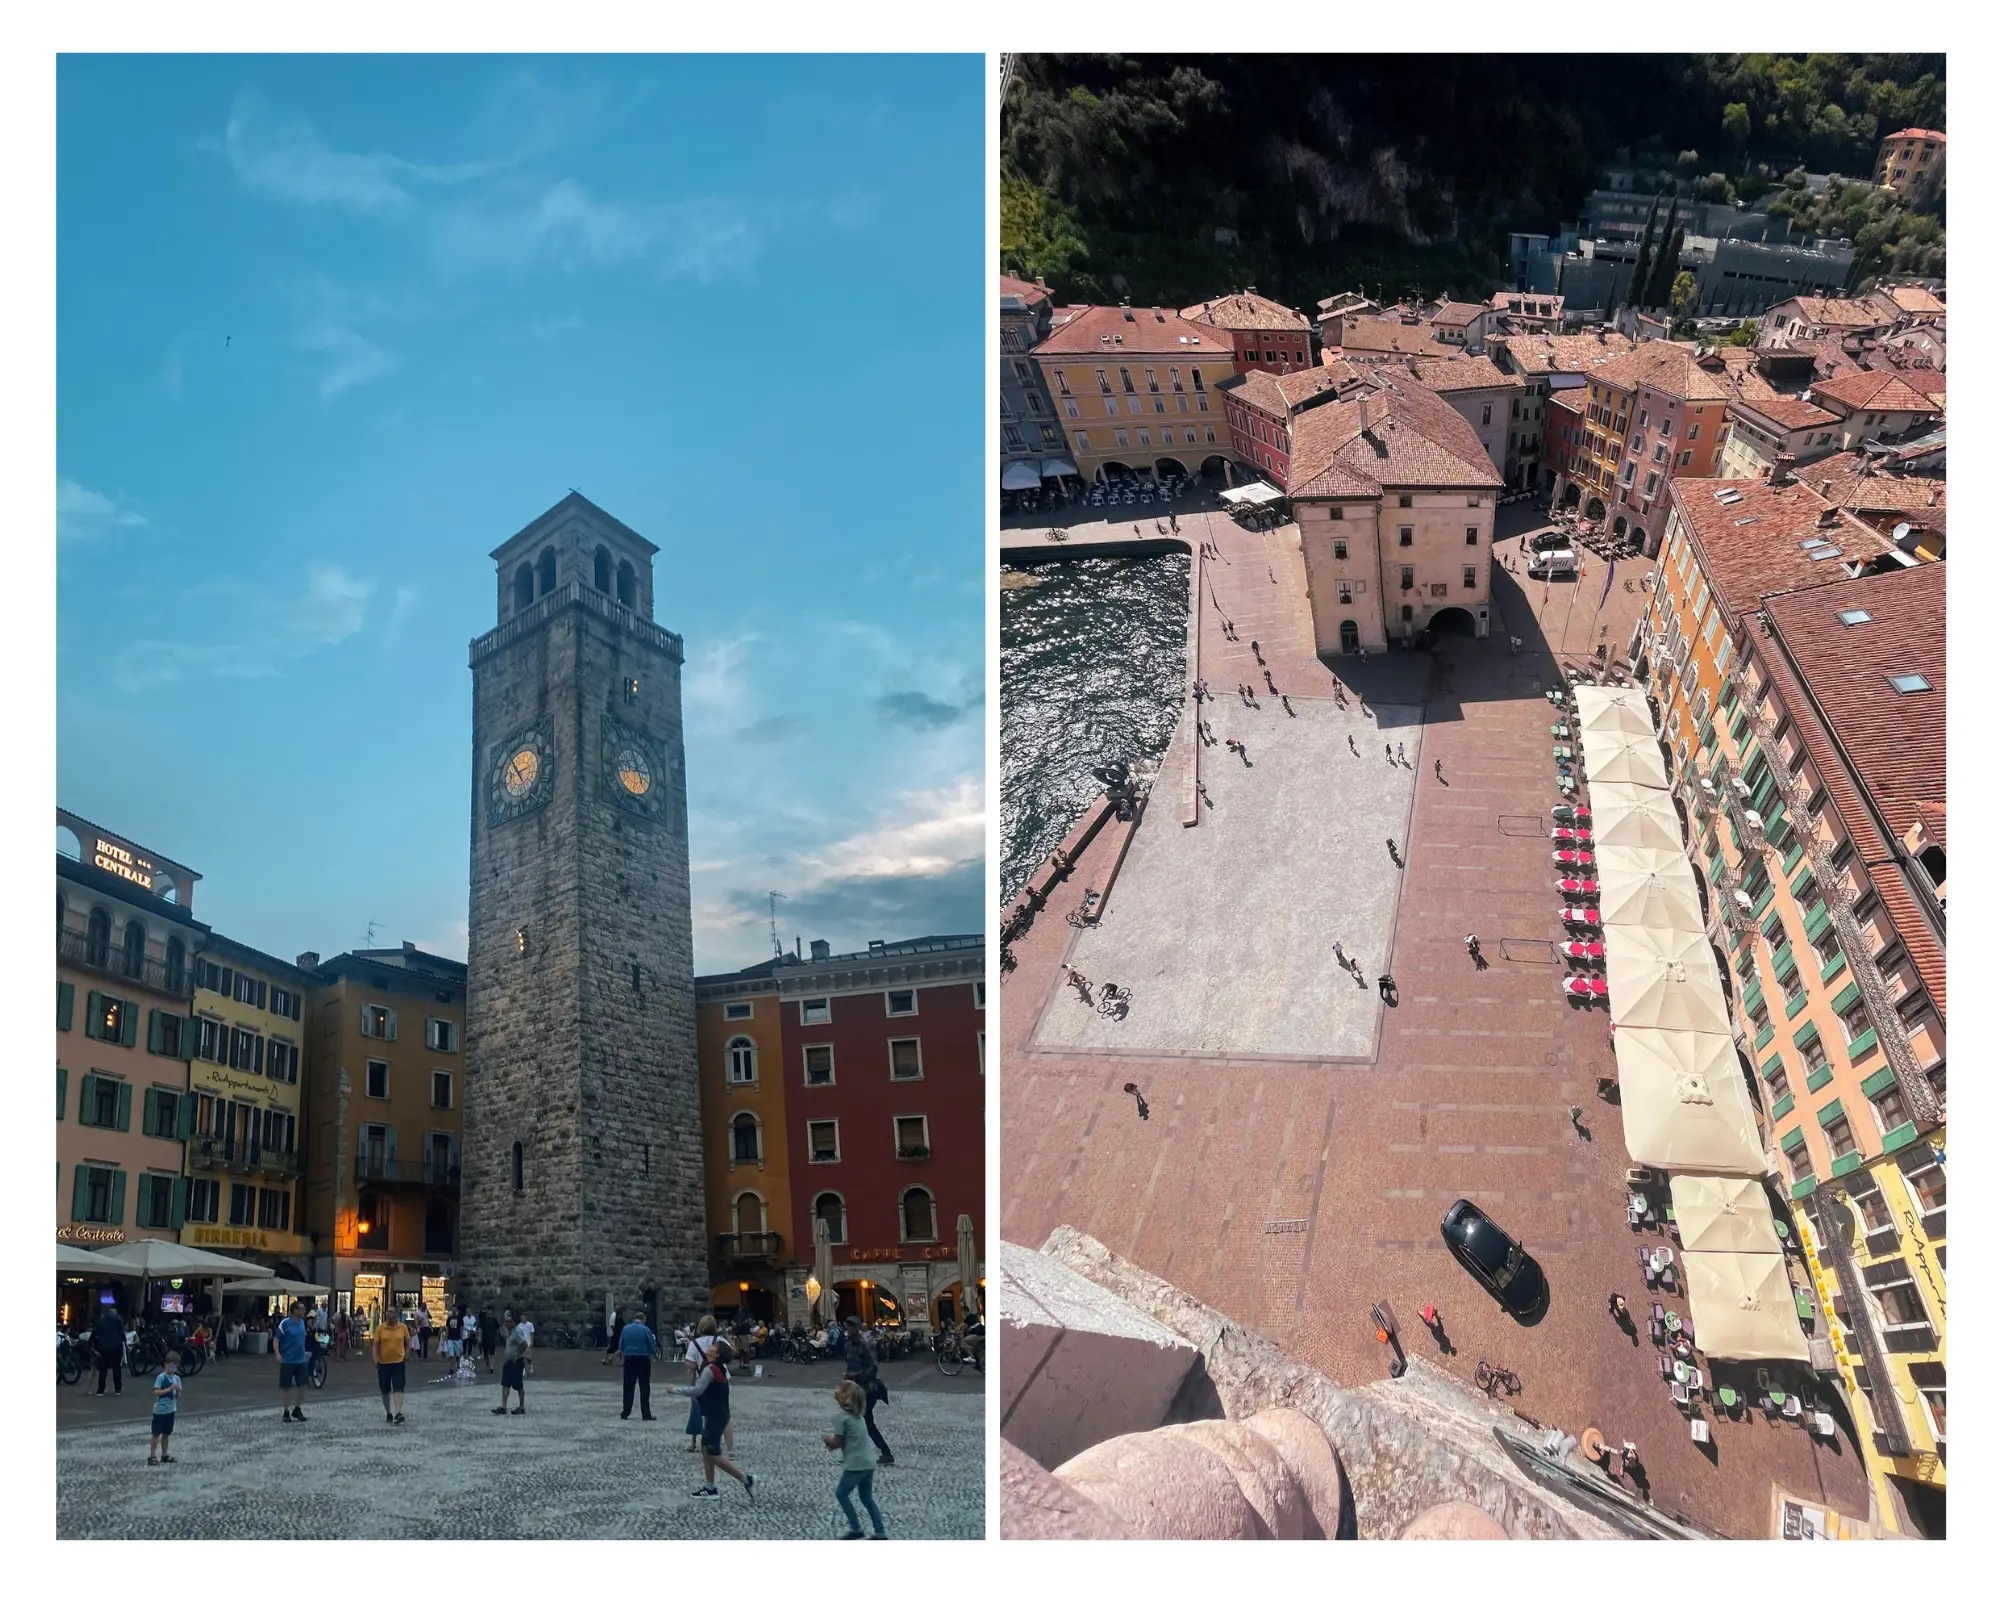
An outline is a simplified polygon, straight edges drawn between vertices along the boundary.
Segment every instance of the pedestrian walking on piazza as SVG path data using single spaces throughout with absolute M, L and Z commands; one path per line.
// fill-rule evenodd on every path
M 1335 940 L 1333 946 L 1337 964 L 1344 969 L 1350 964 L 1344 950 L 1341 941 Z
M 334 1346 L 337 1359 L 344 1361 L 347 1357 L 349 1343 L 351 1336 L 351 1322 L 347 1312 L 342 1310 L 334 1320 Z
M 445 1325 L 442 1353 L 446 1359 L 455 1365 L 463 1350 L 463 1328 L 464 1320 L 462 1308 L 455 1307 L 448 1313 Z
M 176 1420 L 178 1401 L 183 1386 L 179 1370 L 180 1354 L 171 1348 L 164 1354 L 163 1367 L 152 1382 L 154 1398 L 149 1444 L 148 1465 L 173 1464 L 176 1459 L 170 1452 L 171 1438 Z
M 95 1394 L 101 1397 L 105 1392 L 105 1377 L 110 1376 L 116 1394 L 122 1395 L 122 1379 L 126 1346 L 124 1323 L 115 1306 L 105 1305 L 92 1329 L 92 1345 L 96 1360 L 97 1376 Z
M 1396 746 L 1396 759 L 1398 764 L 1407 766 L 1408 765 L 1404 752 L 1404 747 L 1403 743 L 1399 741 Z
M 865 1398 L 864 1418 L 866 1429 L 878 1452 L 878 1466 L 894 1466 L 894 1454 L 877 1426 L 874 1415 L 876 1404 L 888 1397 L 887 1387 L 880 1377 L 875 1355 L 863 1335 L 859 1316 L 851 1315 L 845 1319 L 846 1335 L 845 1343 L 847 1376 L 862 1387 Z
M 832 1432 L 822 1435 L 826 1449 L 840 1451 L 841 1476 L 835 1495 L 849 1526 L 841 1538 L 850 1540 L 864 1537 L 852 1503 L 856 1492 L 869 1517 L 874 1539 L 887 1539 L 884 1522 L 871 1490 L 877 1465 L 870 1457 L 869 1441 L 864 1421 L 865 1397 L 858 1384 L 844 1378 L 833 1390 L 839 1410 Z
M 307 1419 L 297 1403 L 308 1385 L 308 1327 L 299 1304 L 295 1301 L 275 1331 L 273 1351 L 280 1365 L 281 1420 L 302 1422 Z
M 692 1383 L 675 1391 L 689 1396 L 701 1416 L 700 1434 L 704 1482 L 691 1492 L 694 1498 L 716 1498 L 718 1493 L 713 1479 L 718 1469 L 742 1483 L 748 1496 L 754 1500 L 754 1475 L 735 1466 L 724 1438 L 731 1430 L 728 1361 L 734 1352 L 727 1339 L 715 1338 L 710 1346 L 701 1369 Z
M 1394 995 L 1396 987 L 1392 976 L 1385 972 L 1378 980 L 1378 992 L 1381 998 L 1386 1002 Z
M 521 1325 L 510 1315 L 506 1321 L 506 1345 L 501 1377 L 500 1403 L 492 1413 L 498 1415 L 510 1414 L 506 1399 L 509 1388 L 515 1392 L 518 1401 L 511 1414 L 520 1416 L 525 1410 L 525 1394 L 524 1385 L 528 1346 L 528 1336 Z
M 432 1326 L 430 1317 L 426 1307 L 420 1303 L 413 1312 L 412 1322 L 416 1338 L 418 1359 L 428 1361 L 430 1354 L 429 1346 L 432 1333 Z
M 1351 751 L 1358 756 L 1358 748 L 1355 744 L 1353 735 L 1350 733 L 1347 737 Z
M 501 1327 L 489 1309 L 476 1315 L 476 1331 L 485 1369 L 490 1374 L 493 1370 L 493 1358 L 499 1346 Z
M 1394 765 L 1394 757 L 1391 750 L 1391 746 L 1385 741 L 1385 759 Z
M 623 1398 L 621 1420 L 630 1419 L 635 1389 L 640 1402 L 642 1420 L 654 1420 L 650 1405 L 652 1362 L 660 1353 L 659 1341 L 647 1324 L 642 1311 L 620 1328 L 616 1352 L 623 1362 Z
M 1441 758 L 1434 761 L 1434 775 L 1439 782 L 1442 782 Z
M 604 1355 L 601 1364 L 608 1366 L 618 1359 L 622 1332 L 625 1321 L 624 1307 L 618 1306 L 614 1310 L 607 1327 L 607 1336 Z
M 696 1324 L 694 1333 L 681 1357 L 688 1370 L 689 1384 L 695 1383 L 706 1363 L 716 1339 L 716 1323 L 713 1315 L 704 1315 Z M 688 1438 L 686 1453 L 697 1453 L 700 1448 L 701 1426 L 701 1408 L 698 1401 L 691 1401 L 685 1429 Z
M 400 1309 L 392 1304 L 383 1307 L 383 1323 L 374 1336 L 374 1352 L 379 1390 L 384 1404 L 386 1421 L 399 1426 L 404 1422 L 403 1406 L 407 1383 L 407 1362 L 410 1344 L 410 1330 L 402 1320 Z
M 1264 665 L 1259 641 L 1253 637 L 1251 644 L 1253 652 L 1253 656 L 1260 666 Z

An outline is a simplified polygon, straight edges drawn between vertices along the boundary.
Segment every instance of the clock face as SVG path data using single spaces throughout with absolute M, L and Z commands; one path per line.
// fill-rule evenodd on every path
M 627 745 L 619 750 L 617 758 L 617 775 L 620 782 L 628 793 L 636 797 L 646 795 L 652 786 L 652 773 L 645 757 L 635 746 Z
M 510 797 L 518 798 L 531 789 L 539 777 L 541 765 L 539 756 L 531 745 L 523 745 L 508 759 L 503 772 L 503 783 Z

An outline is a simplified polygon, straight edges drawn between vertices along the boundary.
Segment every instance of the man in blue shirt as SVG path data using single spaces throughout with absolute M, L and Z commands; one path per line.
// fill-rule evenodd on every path
M 294 1396 L 288 1409 L 285 1401 L 294 1389 L 302 1393 L 308 1382 L 307 1324 L 301 1316 L 299 1303 L 294 1301 L 278 1326 L 273 1348 L 280 1363 L 281 1413 L 282 1420 L 303 1422 L 307 1419 Z
M 623 1405 L 621 1420 L 629 1419 L 636 1388 L 643 1420 L 653 1420 L 650 1405 L 650 1382 L 652 1361 L 659 1353 L 658 1339 L 647 1325 L 644 1312 L 638 1312 L 621 1330 L 618 1349 L 623 1358 Z

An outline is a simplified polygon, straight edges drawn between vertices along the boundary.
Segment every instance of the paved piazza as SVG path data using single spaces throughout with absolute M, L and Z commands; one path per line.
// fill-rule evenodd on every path
M 1184 725 L 1165 762 L 1146 823 L 1137 830 L 1101 925 L 1077 933 L 1067 959 L 1095 985 L 1108 980 L 1133 990 L 1128 1015 L 1112 1021 L 1065 986 L 1052 996 L 1033 1041 L 1035 1051 L 1111 1050 L 1155 1054 L 1366 1060 L 1372 1057 L 1381 1009 L 1374 981 L 1388 966 L 1402 875 L 1384 841 L 1405 848 L 1416 772 L 1423 761 L 1419 710 L 1296 697 L 1292 717 L 1265 694 L 1258 673 L 1258 710 L 1244 704 L 1229 681 L 1209 680 L 1217 698 L 1202 709 L 1217 743 L 1203 751 L 1202 776 L 1210 801 L 1197 828 L 1182 827 L 1176 814 L 1193 745 Z M 1332 947 L 1336 938 L 1363 969 L 1363 983 L 1338 968 Z M 1384 739 L 1403 742 L 1408 767 L 1388 761 Z M 1250 766 L 1225 747 L 1231 737 L 1245 744 Z
M 529 1382 L 526 1415 L 494 1417 L 495 1385 L 417 1385 L 406 1395 L 409 1422 L 392 1428 L 372 1397 L 308 1403 L 306 1424 L 281 1424 L 268 1408 L 183 1417 L 174 1436 L 176 1465 L 146 1467 L 148 1423 L 143 1419 L 58 1432 L 58 1537 L 68 1539 L 431 1539 L 474 1538 L 823 1539 L 845 1529 L 836 1503 L 837 1461 L 819 1442 L 833 1409 L 831 1368 L 813 1389 L 739 1386 L 733 1396 L 739 1462 L 757 1477 L 754 1505 L 735 1482 L 718 1475 L 719 1499 L 691 1500 L 700 1465 L 684 1451 L 685 1402 L 655 1391 L 655 1423 L 618 1419 L 619 1390 L 609 1382 Z M 959 1394 L 895 1392 L 876 1418 L 897 1453 L 897 1467 L 878 1471 L 874 1489 L 891 1539 L 978 1539 L 984 1536 L 984 1404 L 978 1389 Z
M 1401 781 L 1415 797 L 1398 908 L 1376 908 L 1371 878 L 1330 899 L 1322 949 L 1360 915 L 1392 929 L 1400 1006 L 1382 1009 L 1370 1059 L 1341 1071 L 1290 1060 L 1220 1062 L 1171 1042 L 1119 1055 L 1079 1046 L 1054 1055 L 1034 1027 L 1044 1008 L 1084 1010 L 1060 989 L 1075 930 L 1064 919 L 1102 872 L 1110 831 L 1093 844 L 1016 950 L 1001 1009 L 1002 1236 L 1037 1248 L 1057 1224 L 1071 1224 L 1351 1386 L 1384 1375 L 1367 1308 L 1382 1298 L 1397 1307 L 1407 1340 L 1466 1380 L 1483 1357 L 1521 1375 L 1520 1412 L 1575 1434 L 1590 1424 L 1638 1445 L 1654 1501 L 1734 1537 L 1771 1537 L 1772 1486 L 1865 1519 L 1868 1493 L 1851 1438 L 1819 1444 L 1785 1423 L 1715 1421 L 1713 1445 L 1697 1448 L 1658 1373 L 1653 1347 L 1628 1341 L 1605 1312 L 1609 1292 L 1648 1304 L 1624 1210 L 1625 1153 L 1617 1108 L 1597 1098 L 1597 1078 L 1615 1072 L 1603 1010 L 1574 1010 L 1557 992 L 1557 900 L 1543 827 L 1555 797 L 1543 683 L 1555 681 L 1555 651 L 1622 650 L 1646 597 L 1636 581 L 1651 563 L 1621 560 L 1602 614 L 1603 566 L 1591 557 L 1586 583 L 1524 593 L 1513 574 L 1496 570 L 1494 638 L 1445 640 L 1433 659 L 1401 651 L 1358 670 L 1369 703 L 1422 705 L 1421 755 Z M 1270 790 L 1306 789 L 1309 759 L 1324 776 L 1310 816 L 1293 816 L 1186 870 L 1178 905 L 1143 873 L 1113 886 L 1111 924 L 1131 893 L 1158 896 L 1148 915 L 1192 945 L 1223 924 L 1242 949 L 1212 957 L 1239 974 L 1297 973 L 1293 952 L 1236 911 L 1320 897 L 1346 861 L 1383 855 L 1384 826 L 1354 820 L 1386 802 L 1380 739 L 1359 760 L 1328 744 L 1330 673 L 1311 653 L 1296 529 L 1254 535 L 1217 514 L 1179 519 L 1222 544 L 1207 573 L 1242 642 L 1226 641 L 1214 613 L 1202 618 L 1202 676 L 1219 691 L 1217 737 L 1246 737 L 1255 769 L 1246 772 L 1220 747 L 1204 752 L 1204 776 L 1218 803 L 1195 832 L 1229 829 Z M 1516 1326 L 1443 1251 L 1437 1223 L 1455 1197 L 1471 1198 L 1518 1235 L 1547 1271 L 1552 1305 L 1537 1326 Z M 1254 636 L 1301 712 L 1294 759 L 1278 712 L 1241 709 L 1231 686 L 1262 678 L 1248 646 Z M 1326 1016 L 1312 985 L 1272 976 L 1272 998 L 1237 1003 L 1238 1023 L 1255 1026 L 1283 999 Z M 1088 976 L 1133 984 L 1135 1021 L 1153 980 L 1091 954 L 1074 958 Z M 1147 832 L 1181 834 L 1173 806 L 1156 807 L 1133 844 L 1131 872 Z M 1521 506 L 1500 512 L 1501 554 L 1534 525 Z M 1441 1352 L 1417 1320 L 1422 1305 L 1436 1304 L 1452 1347 Z M 1478 932 L 1490 965 L 1476 971 L 1461 940 Z M 1147 1096 L 1148 1120 L 1120 1090 L 1130 1080 Z M 1583 1106 L 1588 1139 L 1571 1132 L 1567 1107 Z M 1161 859 L 1192 843 L 1172 836 L 1154 843 Z

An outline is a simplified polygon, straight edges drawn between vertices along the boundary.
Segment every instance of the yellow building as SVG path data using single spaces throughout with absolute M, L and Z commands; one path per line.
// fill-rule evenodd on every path
M 411 1310 L 421 1301 L 438 1320 L 446 1314 L 456 1269 L 466 976 L 466 964 L 423 952 L 406 942 L 400 950 L 360 949 L 321 963 L 313 954 L 299 958 L 308 985 L 308 1034 L 312 1058 L 308 1095 L 310 1134 L 306 1171 L 306 1226 L 314 1251 L 316 1280 L 333 1286 L 337 1306 L 365 1311 L 372 1325 L 387 1301 Z
M 1886 136 L 1878 150 L 1877 184 L 1894 190 L 1912 200 L 1926 199 L 1942 190 L 1945 182 L 1946 136 L 1944 132 L 1908 127 Z
M 721 1308 L 742 1304 L 754 1315 L 804 1322 L 808 1308 L 786 1304 L 786 1268 L 794 1259 L 810 1260 L 810 1242 L 800 1251 L 785 1234 L 792 1214 L 778 983 L 772 963 L 738 973 L 696 978 L 697 1028 L 712 1305 Z
M 1223 480 L 1233 459 L 1223 402 L 1215 388 L 1236 374 L 1234 348 L 1228 331 L 1190 321 L 1168 308 L 1085 306 L 1059 309 L 1048 335 L 1033 353 L 1085 481 L 1187 475 Z
M 193 1107 L 187 1144 L 187 1207 L 180 1240 L 278 1269 L 280 1276 L 297 1276 L 311 1253 L 303 1233 L 300 1182 L 305 1139 L 301 1121 L 306 1036 L 304 1006 L 306 981 L 296 965 L 213 933 L 195 964 L 192 1039 L 187 1088 Z
M 1741 1056 L 1761 1085 L 1764 1129 L 1788 1187 L 1831 1361 L 1851 1390 L 1881 1532 L 1942 1536 L 1944 1521 L 1944 579 L 1941 564 L 1902 565 L 1886 539 L 1801 486 L 1725 480 L 1679 484 L 1643 639 L 1710 908 L 1710 934 L 1733 976 L 1734 1031 Z

